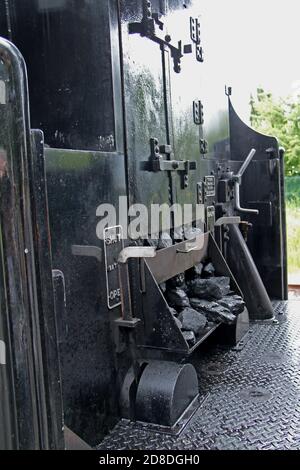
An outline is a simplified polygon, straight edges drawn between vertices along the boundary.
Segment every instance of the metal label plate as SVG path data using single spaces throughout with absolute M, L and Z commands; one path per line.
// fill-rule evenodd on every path
M 121 226 L 116 226 L 110 227 L 104 229 L 103 233 L 104 247 L 104 252 L 106 275 L 107 297 L 107 304 L 109 309 L 113 309 L 121 304 L 121 297 L 119 277 L 118 270 L 118 264 L 117 260 L 120 253 L 124 247 L 123 235 L 123 231 Z
M 213 176 L 205 176 L 204 180 L 205 192 L 205 196 L 208 197 L 214 197 L 215 195 L 215 177 Z

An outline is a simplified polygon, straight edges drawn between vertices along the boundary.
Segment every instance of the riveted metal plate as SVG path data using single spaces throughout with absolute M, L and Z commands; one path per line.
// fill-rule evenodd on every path
M 209 395 L 203 406 L 195 414 L 180 436 L 173 436 L 142 429 L 133 423 L 119 423 L 100 445 L 98 449 L 143 449 L 148 450 L 171 449 L 177 450 L 228 449 L 300 449 L 300 301 L 295 301 L 273 303 L 277 317 L 284 317 L 286 321 L 276 323 L 252 323 L 243 348 L 230 350 L 206 344 L 192 356 L 191 361 L 199 374 L 200 395 Z

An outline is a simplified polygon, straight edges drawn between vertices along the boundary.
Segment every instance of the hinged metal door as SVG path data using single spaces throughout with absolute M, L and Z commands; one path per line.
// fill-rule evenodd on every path
M 143 203 L 149 210 L 151 204 L 172 203 L 173 199 L 170 182 L 170 173 L 172 169 L 166 166 L 165 160 L 170 160 L 169 146 L 170 142 L 167 97 L 167 88 L 168 84 L 166 63 L 167 55 L 170 50 L 165 39 L 162 35 L 162 20 L 166 10 L 165 2 L 157 0 L 149 2 L 142 0 L 120 1 L 120 7 L 123 60 L 127 154 L 128 164 L 128 175 L 129 197 L 130 203 Z M 174 58 L 174 67 L 177 62 Z M 172 53 L 176 53 L 175 48 Z

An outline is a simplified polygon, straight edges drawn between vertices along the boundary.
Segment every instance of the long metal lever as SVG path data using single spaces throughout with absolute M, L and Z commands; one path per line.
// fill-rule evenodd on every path
M 241 166 L 239 171 L 238 172 L 237 177 L 240 178 L 242 177 L 245 171 L 249 165 L 253 158 L 256 153 L 256 149 L 251 149 L 250 153 L 249 153 L 244 162 Z
M 121 301 L 122 319 L 117 321 L 122 324 L 125 325 L 125 324 L 135 326 L 136 322 L 141 321 L 133 317 L 132 308 L 131 295 L 129 274 L 128 265 L 128 260 L 132 258 L 139 258 L 137 259 L 155 257 L 156 255 L 156 251 L 154 247 L 147 247 L 131 246 L 125 248 L 119 253 L 118 260 L 118 267 L 120 284 L 121 294 Z
M 249 153 L 244 162 L 241 166 L 237 174 L 233 176 L 234 185 L 235 189 L 235 207 L 237 211 L 244 213 L 250 213 L 258 215 L 259 211 L 255 209 L 242 208 L 240 204 L 240 191 L 241 179 L 245 171 L 249 165 L 253 158 L 256 153 L 256 149 L 251 149 L 250 153 Z

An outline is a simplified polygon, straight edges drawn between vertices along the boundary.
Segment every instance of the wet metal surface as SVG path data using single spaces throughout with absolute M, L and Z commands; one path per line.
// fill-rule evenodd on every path
M 228 350 L 213 346 L 199 351 L 191 359 L 199 374 L 200 394 L 208 394 L 208 398 L 197 411 L 182 433 L 177 437 L 142 429 L 133 423 L 120 422 L 100 444 L 99 449 L 244 449 L 300 449 L 300 302 L 295 300 L 287 302 L 274 302 L 276 315 L 278 322 L 258 322 L 252 323 L 248 334 L 244 339 L 241 347 Z

